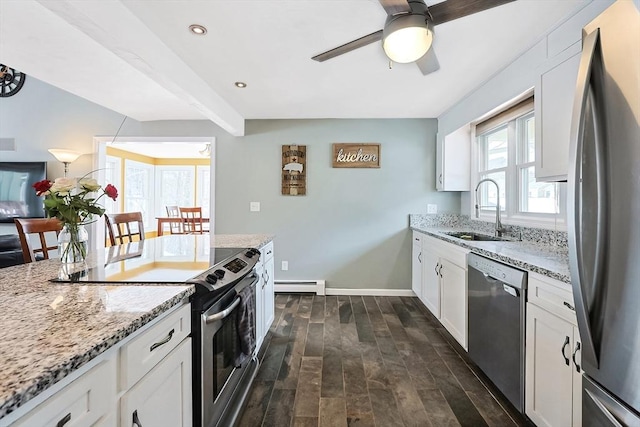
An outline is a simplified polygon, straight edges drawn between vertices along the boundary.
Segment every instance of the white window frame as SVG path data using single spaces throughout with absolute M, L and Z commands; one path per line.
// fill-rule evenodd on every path
M 521 212 L 519 206 L 522 195 L 520 190 L 522 186 L 521 177 L 521 169 L 534 165 L 536 161 L 518 164 L 522 154 L 517 151 L 517 144 L 509 144 L 508 151 L 509 161 L 507 167 L 503 168 L 492 169 L 493 172 L 505 171 L 505 191 L 507 202 L 501 213 L 501 219 L 504 224 L 551 229 L 562 231 L 566 231 L 566 184 L 557 182 L 559 200 L 557 212 L 554 214 Z M 472 126 L 471 135 L 471 184 L 469 213 L 471 218 L 492 223 L 495 222 L 495 209 L 480 209 L 479 218 L 475 218 L 475 189 L 480 179 L 480 163 L 483 159 L 478 136 L 476 132 L 476 126 Z M 522 128 L 518 130 L 516 124 L 517 120 L 536 112 L 531 110 L 510 119 L 507 123 L 503 123 L 485 131 L 486 133 L 508 124 L 509 139 L 516 137 L 516 132 L 523 132 Z M 484 183 L 479 192 L 481 192 L 485 185 L 492 185 Z

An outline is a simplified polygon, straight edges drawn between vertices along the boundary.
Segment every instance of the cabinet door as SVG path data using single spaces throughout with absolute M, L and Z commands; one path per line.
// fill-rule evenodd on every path
M 427 243 L 422 249 L 422 263 L 423 267 L 422 278 L 422 301 L 425 305 L 432 313 L 436 318 L 440 319 L 440 283 L 439 270 L 441 266 L 439 260 L 439 255 L 429 248 Z
M 275 264 L 274 257 L 270 257 L 264 266 L 263 301 L 263 314 L 264 318 L 263 327 L 263 335 L 267 334 L 274 320 L 275 315 L 274 288 L 274 268 Z
M 191 346 L 191 339 L 187 338 L 136 384 L 121 398 L 120 426 L 163 426 L 190 427 L 192 423 Z
M 459 129 L 443 137 L 437 135 L 436 160 L 436 189 L 439 191 L 470 191 L 470 149 L 471 145 L 470 128 L 468 124 Z
M 259 262 L 255 267 L 259 280 L 256 286 L 256 348 L 255 353 L 256 355 L 261 346 L 266 332 L 264 318 L 265 320 L 264 293 L 264 267 L 262 262 Z
M 578 427 L 582 426 L 582 379 L 581 356 L 581 342 L 578 328 L 574 326 L 573 331 L 574 343 L 572 359 L 573 381 L 573 427 Z
M 535 115 L 536 119 L 536 158 L 535 167 L 536 181 L 561 181 L 566 180 L 568 172 L 568 161 L 573 102 L 580 59 L 579 51 L 576 55 L 572 50 L 567 50 L 573 56 L 556 58 L 548 70 L 542 73 L 536 86 L 534 100 L 536 107 Z
M 445 259 L 441 258 L 440 262 L 442 266 L 441 273 L 441 322 L 456 340 L 461 344 L 463 348 L 467 349 L 467 290 L 466 271 L 462 268 L 452 263 Z
M 415 231 L 413 234 L 412 257 L 412 289 L 414 293 L 418 298 L 422 300 L 422 250 L 421 239 Z
M 551 427 L 572 426 L 573 413 L 573 376 L 575 369 L 570 360 L 572 355 L 574 326 L 568 322 L 528 302 L 527 307 L 526 342 L 526 413 L 529 417 L 538 427 L 547 426 Z

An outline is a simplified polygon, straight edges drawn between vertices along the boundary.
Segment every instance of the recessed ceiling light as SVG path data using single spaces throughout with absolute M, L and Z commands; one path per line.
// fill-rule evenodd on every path
M 239 88 L 243 88 L 247 87 L 247 84 L 243 82 L 234 82 L 235 86 Z
M 189 26 L 190 31 L 194 34 L 199 35 L 204 35 L 207 33 L 207 29 L 204 26 L 196 24 L 194 24 Z

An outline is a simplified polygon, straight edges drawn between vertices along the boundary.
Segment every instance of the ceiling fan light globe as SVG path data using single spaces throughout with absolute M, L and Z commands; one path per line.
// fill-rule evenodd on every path
M 433 41 L 433 33 L 425 26 L 414 26 L 397 29 L 386 36 L 383 40 L 383 49 L 391 61 L 398 63 L 406 63 L 415 62 L 425 54 L 431 46 Z

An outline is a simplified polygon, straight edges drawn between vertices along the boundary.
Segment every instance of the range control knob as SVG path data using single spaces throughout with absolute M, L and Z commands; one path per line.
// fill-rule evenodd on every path
M 246 257 L 251 258 L 255 255 L 254 254 L 252 250 L 248 250 L 245 254 Z
M 225 274 L 225 271 L 220 269 L 218 269 L 213 272 L 213 275 L 219 279 L 220 279 L 224 278 Z
M 211 284 L 215 285 L 218 279 L 217 277 L 212 274 L 208 274 L 206 277 L 206 281 Z

